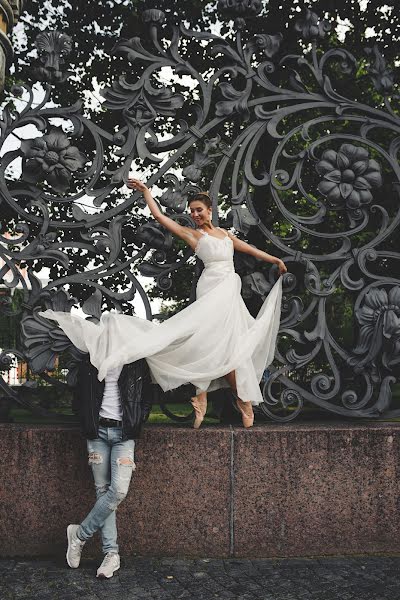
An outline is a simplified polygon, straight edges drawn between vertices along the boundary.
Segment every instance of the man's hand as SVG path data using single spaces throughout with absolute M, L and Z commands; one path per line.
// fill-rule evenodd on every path
M 147 189 L 148 189 L 146 185 L 138 179 L 134 178 L 129 178 L 127 183 L 127 187 L 131 189 L 134 189 L 138 191 L 143 192 Z

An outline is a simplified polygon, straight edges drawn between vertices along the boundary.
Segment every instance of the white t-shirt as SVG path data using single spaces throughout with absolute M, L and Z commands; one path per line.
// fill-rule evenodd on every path
M 99 413 L 100 417 L 122 421 L 122 409 L 118 381 L 122 368 L 121 366 L 110 370 L 105 377 L 105 384 L 103 397 L 101 407 Z

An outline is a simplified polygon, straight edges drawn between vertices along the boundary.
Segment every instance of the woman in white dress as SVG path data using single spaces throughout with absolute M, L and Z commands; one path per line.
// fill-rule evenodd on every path
M 257 258 L 278 265 L 279 276 L 288 271 L 283 261 L 240 240 L 230 233 L 212 225 L 212 203 L 207 193 L 196 194 L 189 201 L 189 210 L 197 228 L 182 226 L 162 213 L 146 185 L 138 179 L 129 179 L 128 186 L 141 192 L 154 218 L 173 234 L 185 241 L 202 261 L 205 267 L 197 283 L 195 302 L 160 324 L 133 316 L 114 313 L 104 314 L 97 324 L 69 314 L 48 310 L 38 314 L 56 321 L 78 349 L 89 353 L 91 363 L 98 369 L 100 382 L 111 369 L 144 358 L 148 362 L 153 382 L 158 383 L 165 392 L 191 382 L 196 388 L 196 396 L 191 399 L 195 412 L 194 428 L 199 428 L 207 409 L 207 392 L 223 387 L 231 387 L 245 427 L 252 427 L 254 418 L 252 406 L 260 404 L 263 400 L 259 385 L 263 372 L 273 360 L 280 320 L 282 281 L 280 276 L 268 295 L 255 320 L 249 313 L 240 294 L 241 280 L 234 270 L 233 257 L 234 250 L 249 254 Z

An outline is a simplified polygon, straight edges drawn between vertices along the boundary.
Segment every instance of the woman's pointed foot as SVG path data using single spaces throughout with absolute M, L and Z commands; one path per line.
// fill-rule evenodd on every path
M 192 405 L 195 412 L 195 415 L 193 423 L 193 429 L 199 429 L 206 413 L 207 407 L 207 397 L 200 397 L 196 396 L 192 397 L 190 401 Z
M 253 426 L 254 420 L 254 414 L 251 402 L 249 401 L 245 402 L 236 396 L 236 405 L 240 412 L 242 416 L 242 423 L 245 428 L 249 428 Z

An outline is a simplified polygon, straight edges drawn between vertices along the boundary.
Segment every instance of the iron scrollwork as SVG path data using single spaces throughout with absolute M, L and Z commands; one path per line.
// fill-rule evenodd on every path
M 207 187 L 214 201 L 214 222 L 218 222 L 218 197 L 224 201 L 223 223 L 285 261 L 290 269 L 284 278 L 284 297 L 280 337 L 274 366 L 264 379 L 262 412 L 273 420 L 286 421 L 296 418 L 308 405 L 347 417 L 400 416 L 400 409 L 392 405 L 392 386 L 399 383 L 400 343 L 400 255 L 392 243 L 400 220 L 399 177 L 400 122 L 394 106 L 393 75 L 376 46 L 370 50 L 368 71 L 375 90 L 383 96 L 381 106 L 370 105 L 336 90 L 332 78 L 353 78 L 358 59 L 344 48 L 330 48 L 322 54 L 317 43 L 329 33 L 330 25 L 308 9 L 295 25 L 295 32 L 311 46 L 300 55 L 284 54 L 285 40 L 281 33 L 246 34 L 246 22 L 259 13 L 262 4 L 256 0 L 220 0 L 218 4 L 222 17 L 235 19 L 234 39 L 167 23 L 163 10 L 144 10 L 143 19 L 150 29 L 147 44 L 137 37 L 119 40 L 112 51 L 144 69 L 134 82 L 122 72 L 103 93 L 105 108 L 118 114 L 120 126 L 111 133 L 83 115 L 81 103 L 69 107 L 49 108 L 52 86 L 66 80 L 70 42 L 58 32 L 42 32 L 37 42 L 41 66 L 35 65 L 31 75 L 45 82 L 45 97 L 39 106 L 33 106 L 33 92 L 27 83 L 15 91 L 28 95 L 27 105 L 19 114 L 6 106 L 1 124 L 1 145 L 27 123 L 36 126 L 38 135 L 4 154 L 0 175 L 1 199 L 15 220 L 14 236 L 1 236 L 1 272 L 10 287 L 23 287 L 22 321 L 23 357 L 37 373 L 52 368 L 54 354 L 69 349 L 74 361 L 80 359 L 65 337 L 37 314 L 39 308 L 54 302 L 69 311 L 71 303 L 80 303 L 90 318 L 98 318 L 106 300 L 117 308 L 130 312 L 135 294 L 141 295 L 148 318 L 152 318 L 150 302 L 134 271 L 153 278 L 163 290 L 171 285 L 170 273 L 193 262 L 192 253 L 175 247 L 169 234 L 149 220 L 134 223 L 133 245 L 128 258 L 124 252 L 129 215 L 144 207 L 137 192 L 115 203 L 113 194 L 126 181 L 131 164 L 147 164 L 152 173 L 148 182 L 164 189 L 159 200 L 172 218 L 191 224 L 184 212 L 188 194 Z M 275 271 L 245 257 L 236 257 L 245 300 L 256 308 L 274 283 Z M 166 66 L 178 76 L 187 75 L 196 83 L 185 96 L 164 85 L 157 76 Z M 186 39 L 207 46 L 207 62 L 202 73 L 180 52 Z M 42 286 L 34 272 L 50 260 L 62 266 L 62 275 Z M 91 298 L 72 300 L 65 292 L 66 285 L 88 285 L 92 290 Z M 88 258 L 85 270 L 74 272 L 73 251 L 83 252 Z M 22 160 L 21 178 L 10 181 L 5 171 L 17 160 Z M 171 135 L 163 140 L 157 131 L 159 119 L 171 119 Z M 84 195 L 93 198 L 93 211 L 83 210 L 79 204 Z M 4 370 L 10 366 L 9 352 L 3 353 L 0 364 Z M 126 286 L 112 287 L 115 274 L 122 275 Z M 54 116 L 69 124 L 67 128 L 51 124 Z M 337 328 L 341 318 L 346 319 L 346 331 Z M 119 159 L 107 166 L 110 154 Z M 2 382 L 7 394 L 17 396 Z M 354 327 L 354 339 L 345 338 Z

